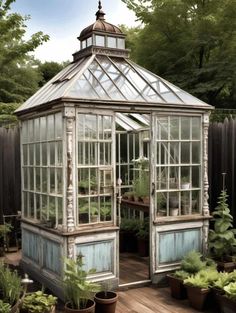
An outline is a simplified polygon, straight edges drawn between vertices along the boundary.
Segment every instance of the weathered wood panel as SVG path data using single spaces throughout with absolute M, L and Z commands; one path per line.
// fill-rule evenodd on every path
M 160 263 L 159 264 L 176 262 L 181 260 L 183 256 L 187 254 L 189 251 L 194 250 L 201 251 L 201 229 L 191 229 L 189 230 L 185 230 L 166 232 L 162 232 L 159 234 L 159 238 L 157 247 L 156 247 L 159 252 L 159 260 L 156 261 Z
M 19 126 L 9 129 L 4 128 L 0 128 L 0 223 L 2 222 L 2 218 L 3 214 L 8 215 L 13 214 L 17 214 L 17 211 L 21 209 L 21 181 L 20 158 L 20 143 Z
M 42 238 L 43 256 L 43 268 L 45 268 L 55 273 L 59 276 L 61 275 L 62 269 L 62 260 L 61 249 L 60 244 L 44 238 Z
M 234 222 L 236 227 L 236 195 L 235 191 L 236 185 L 236 164 L 235 166 L 236 158 L 236 119 L 225 119 L 224 123 L 214 123 L 210 125 L 209 130 L 209 147 L 208 151 L 209 157 L 209 203 L 211 212 L 217 205 L 217 199 L 223 187 L 222 178 L 222 173 L 226 173 L 225 179 L 226 187 L 227 191 L 229 195 L 228 201 L 231 211 L 231 213 L 234 217 Z
M 80 245 L 76 245 L 76 253 L 77 255 L 81 253 L 85 258 L 86 261 L 84 266 L 85 270 L 88 270 L 92 268 L 95 268 L 97 273 L 110 272 L 114 273 L 113 255 L 114 253 L 114 241 L 112 240 L 108 240 L 106 241 L 89 243 Z
M 22 229 L 22 254 L 32 260 L 38 265 L 40 264 L 40 246 L 41 248 L 40 241 L 39 235 L 24 229 Z

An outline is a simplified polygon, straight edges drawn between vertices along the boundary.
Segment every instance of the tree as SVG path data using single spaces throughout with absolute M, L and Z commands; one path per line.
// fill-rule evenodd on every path
M 39 87 L 41 87 L 47 82 L 51 79 L 69 63 L 69 61 L 67 62 L 60 63 L 54 62 L 45 62 L 43 63 L 39 62 L 38 69 L 39 72 L 42 77 L 42 78 L 39 82 Z
M 143 27 L 139 29 L 138 35 L 133 36 L 133 43 L 135 47 L 135 61 L 162 76 L 205 101 L 216 106 L 234 107 L 236 98 L 236 0 L 230 0 L 122 0 L 130 9 L 134 11 L 138 19 L 143 23 Z M 130 41 L 132 36 L 129 36 Z
M 29 18 L 29 16 L 24 17 L 17 13 L 10 13 L 11 5 L 15 0 L 0 0 L 0 102 L 9 103 L 14 102 L 21 103 L 36 91 L 38 87 L 38 83 L 41 78 L 38 72 L 33 67 L 34 62 L 32 57 L 28 54 L 33 51 L 41 44 L 49 39 L 49 37 L 41 32 L 34 33 L 28 41 L 24 40 L 23 37 L 26 31 L 26 22 Z

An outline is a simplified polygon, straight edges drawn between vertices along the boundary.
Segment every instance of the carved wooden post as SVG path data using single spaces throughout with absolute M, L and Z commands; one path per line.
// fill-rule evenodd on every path
M 66 217 L 67 231 L 72 233 L 75 229 L 75 213 L 74 192 L 75 188 L 74 183 L 74 178 L 73 180 L 74 175 L 73 171 L 75 162 L 74 157 L 74 132 L 75 112 L 75 108 L 67 107 L 69 108 L 65 108 L 66 128 L 66 156 L 67 154 L 66 163 Z

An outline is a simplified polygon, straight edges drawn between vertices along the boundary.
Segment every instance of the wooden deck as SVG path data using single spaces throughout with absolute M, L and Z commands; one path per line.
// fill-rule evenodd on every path
M 148 287 L 132 289 L 125 291 L 120 291 L 118 294 L 118 301 L 117 306 L 116 313 L 195 313 L 200 312 L 190 307 L 187 300 L 176 300 L 171 297 L 170 294 L 169 288 L 159 288 L 152 286 L 153 287 Z M 216 312 L 210 310 L 206 310 L 203 312 L 212 313 Z

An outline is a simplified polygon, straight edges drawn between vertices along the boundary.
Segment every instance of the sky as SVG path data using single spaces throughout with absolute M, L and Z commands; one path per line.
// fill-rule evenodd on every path
M 50 41 L 37 48 L 34 53 L 35 57 L 43 62 L 46 61 L 51 61 L 60 62 L 69 60 L 72 61 L 72 53 L 79 50 L 79 42 L 77 38 L 82 30 L 86 27 L 95 22 L 95 14 L 98 9 L 98 0 L 17 0 L 12 6 L 12 11 L 17 12 L 23 15 L 30 15 L 31 19 L 26 23 L 27 27 L 27 31 L 25 39 L 29 38 L 32 34 L 38 31 L 42 31 L 50 36 Z M 125 24 L 128 26 L 133 26 L 137 25 L 136 19 L 134 13 L 128 9 L 124 3 L 120 0 L 102 0 L 102 4 L 103 10 L 106 14 L 106 21 L 115 25 L 121 24 Z

